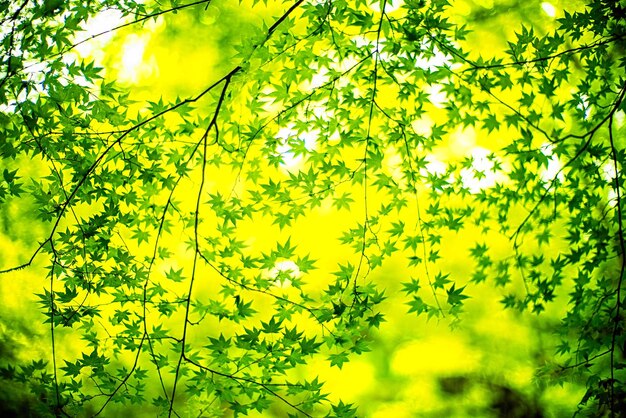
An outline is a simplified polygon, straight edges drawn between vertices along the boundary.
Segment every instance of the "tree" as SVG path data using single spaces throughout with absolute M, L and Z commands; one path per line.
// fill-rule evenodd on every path
M 554 356 L 536 375 L 545 385 L 581 378 L 588 388 L 577 409 L 614 417 L 626 411 L 624 377 L 624 244 L 623 187 L 626 6 L 621 2 L 601 0 L 566 7 L 554 22 L 534 17 L 518 27 L 500 27 L 499 45 L 487 51 L 477 34 L 487 31 L 478 12 L 464 19 L 447 0 L 296 0 L 243 4 L 267 16 L 262 20 L 241 17 L 244 39 L 229 31 L 215 79 L 198 91 L 175 99 L 136 100 L 130 88 L 111 80 L 93 60 L 72 54 L 76 47 L 98 37 L 80 38 L 90 18 L 107 9 L 118 10 L 125 19 L 106 34 L 159 21 L 174 26 L 179 16 L 233 11 L 232 2 L 170 2 L 21 0 L 0 2 L 2 57 L 0 86 L 2 175 L 0 199 L 8 225 L 35 217 L 31 247 L 3 264 L 2 280 L 8 281 L 23 269 L 45 268 L 46 283 L 37 295 L 49 332 L 49 355 L 18 366 L 3 366 L 2 378 L 28 387 L 40 397 L 40 416 L 101 415 L 121 404 L 155 407 L 162 415 L 246 413 L 283 405 L 291 416 L 357 416 L 356 405 L 331 401 L 315 376 L 298 377 L 298 367 L 320 354 L 339 368 L 353 355 L 369 350 L 372 334 L 385 320 L 386 281 L 375 274 L 386 263 L 403 260 L 402 290 L 408 313 L 459 322 L 465 301 L 486 285 L 501 291 L 503 308 L 542 315 L 553 304 L 562 314 Z M 454 236 L 470 237 L 467 274 L 451 272 L 446 262 L 456 254 L 447 243 Z M 336 237 L 341 244 L 333 258 L 318 259 L 316 253 Z M 461 136 L 474 134 L 474 144 L 464 145 Z

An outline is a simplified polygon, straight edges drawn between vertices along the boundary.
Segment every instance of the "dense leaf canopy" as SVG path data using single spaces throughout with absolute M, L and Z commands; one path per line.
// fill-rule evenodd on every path
M 589 4 L 565 2 L 562 10 L 543 2 L 555 19 L 501 1 L 486 9 L 465 0 L 279 0 L 273 2 L 85 0 L 0 0 L 0 203 L 3 232 L 15 245 L 1 257 L 1 281 L 17 280 L 26 268 L 40 273 L 35 284 L 40 319 L 48 325 L 47 347 L 28 362 L 4 364 L 0 370 L 3 381 L 31 390 L 39 400 L 32 408 L 37 416 L 115 416 L 133 405 L 166 416 L 224 416 L 259 413 L 281 416 L 361 417 L 356 405 L 336 399 L 304 365 L 319 357 L 335 368 L 372 349 L 378 328 L 398 326 L 387 319 L 388 298 L 403 305 L 404 313 L 462 327 L 464 307 L 489 289 L 497 294 L 501 309 L 533 316 L 556 334 L 547 359 L 536 364 L 535 381 L 544 387 L 574 381 L 586 385 L 584 396 L 567 411 L 619 417 L 626 410 L 624 308 L 625 243 L 623 221 L 626 4 L 610 0 L 589 0 Z M 94 53 L 80 55 L 79 48 L 126 31 L 178 37 L 190 52 L 208 39 L 218 43 L 219 55 L 199 78 L 185 63 L 176 64 L 177 93 L 165 95 L 158 86 L 134 92 L 131 83 L 115 80 L 113 67 Z M 86 32 L 94 18 L 113 9 L 120 20 L 99 34 Z

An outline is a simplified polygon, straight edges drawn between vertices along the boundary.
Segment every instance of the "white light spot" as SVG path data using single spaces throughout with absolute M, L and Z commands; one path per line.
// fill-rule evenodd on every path
M 334 145 L 338 144 L 341 140 L 341 135 L 339 131 L 337 129 L 333 131 L 331 135 L 327 137 L 327 141 L 329 145 Z
M 16 110 L 16 105 L 15 103 L 11 103 L 5 104 L 0 103 L 0 113 L 14 113 Z
M 146 39 L 133 34 L 127 37 L 127 39 L 122 48 L 122 67 L 120 73 L 120 77 L 129 81 L 136 82 L 138 78 L 138 71 L 142 65 L 144 52 L 146 43 Z
M 430 102 L 436 107 L 443 108 L 447 100 L 447 96 L 445 92 L 443 92 L 443 86 L 440 84 L 435 84 L 428 87 L 427 90 L 429 97 Z
M 584 94 L 581 94 L 578 99 L 579 103 L 577 104 L 577 108 L 582 111 L 583 111 L 583 115 L 584 119 L 588 119 L 588 118 L 591 114 L 592 110 L 591 106 L 589 103 L 588 96 Z
M 269 279 L 274 279 L 273 285 L 277 287 L 284 288 L 290 287 L 293 279 L 298 279 L 301 275 L 299 268 L 296 263 L 291 260 L 284 260 L 276 262 L 274 267 L 267 273 Z
M 297 134 L 297 132 L 294 128 L 294 124 L 290 124 L 286 126 L 281 128 L 277 133 L 275 137 L 277 139 L 281 140 L 281 143 L 285 141 L 290 137 Z
M 613 184 L 614 180 L 616 177 L 616 172 L 615 167 L 613 162 L 610 162 L 603 165 L 602 170 L 603 177 L 607 183 Z
M 498 174 L 494 169 L 495 165 L 493 160 L 490 158 L 491 152 L 484 148 L 480 147 L 476 147 L 472 150 L 471 157 L 472 163 L 470 168 L 463 168 L 460 173 L 462 182 L 469 190 L 473 194 L 479 193 L 480 191 L 495 185 L 498 178 Z
M 34 75 L 43 74 L 43 73 L 48 71 L 49 68 L 46 62 L 34 62 L 31 64 L 29 64 L 23 68 L 25 69 L 23 70 L 25 74 Z
M 280 102 L 275 99 L 275 98 L 271 96 L 276 90 L 266 85 L 261 92 L 261 93 L 257 99 L 259 102 L 263 103 L 262 107 L 265 112 L 269 113 L 273 113 L 277 112 L 281 109 Z
M 385 166 L 386 170 L 396 181 L 400 181 L 403 176 L 402 168 L 403 160 L 400 154 L 398 154 L 395 150 L 390 148 L 386 150 L 385 155 Z
M 301 141 L 303 146 L 309 151 L 313 150 L 316 146 L 320 132 L 318 129 L 301 133 L 299 133 L 294 129 L 294 125 L 292 124 L 280 129 L 276 136 L 279 141 L 279 144 L 276 149 L 276 152 L 281 155 L 282 159 L 281 166 L 288 169 L 293 168 L 300 164 L 302 160 L 302 155 L 296 154 L 289 142 L 294 140 L 294 136 L 296 141 Z
M 419 119 L 412 122 L 411 125 L 413 129 L 416 134 L 425 137 L 429 137 L 432 133 L 433 121 L 428 116 L 424 116 Z
M 472 152 L 470 151 L 475 148 L 476 140 L 476 133 L 474 128 L 470 126 L 468 127 L 459 126 L 455 131 L 450 134 L 449 138 L 450 138 L 448 150 L 448 154 L 463 158 Z
M 429 174 L 434 175 L 442 175 L 446 173 L 447 169 L 447 165 L 435 157 L 430 155 L 426 156 L 424 160 L 427 162 L 426 166 L 420 170 L 420 174 L 425 177 L 429 175 Z
M 397 10 L 404 5 L 404 0 L 379 0 L 373 2 L 370 7 L 374 12 L 380 13 L 381 9 L 381 4 L 384 2 L 385 5 L 384 8 L 385 13 L 391 13 Z
M 616 206 L 617 204 L 617 194 L 615 189 L 614 188 L 610 188 L 612 189 L 609 189 L 607 197 L 608 201 L 612 206 Z
M 362 49 L 367 49 L 373 54 L 378 53 L 379 61 L 388 61 L 391 59 L 391 55 L 387 52 L 382 51 L 384 50 L 386 39 L 382 37 L 378 39 L 373 38 L 371 39 L 365 36 L 361 35 L 357 35 L 352 37 L 352 41 L 357 48 Z
M 555 8 L 551 3 L 547 2 L 543 2 L 542 4 L 541 2 L 541 7 L 546 14 L 551 17 L 555 17 L 556 13 L 556 9 Z
M 338 71 L 343 72 L 347 71 L 355 66 L 356 66 L 359 61 L 355 56 L 351 55 L 344 59 L 339 61 L 339 66 L 335 69 Z M 345 79 L 348 77 L 344 77 L 339 80 L 340 83 Z
M 432 53 L 429 52 L 430 42 L 424 39 L 421 43 L 421 50 L 426 52 L 416 58 L 415 64 L 417 68 L 431 71 L 435 71 L 439 68 L 446 66 L 451 66 L 453 59 L 454 58 L 450 55 L 442 53 L 436 46 L 433 46 Z
M 541 176 L 541 180 L 545 183 L 544 187 L 548 187 L 555 179 L 561 181 L 563 178 L 563 173 L 561 172 L 562 166 L 558 156 L 554 155 L 553 150 L 553 145 L 545 143 L 541 147 L 541 151 L 545 156 L 549 158 L 547 168 L 543 169 L 540 174 Z
M 327 120 L 331 118 L 333 116 L 333 112 L 329 110 L 327 106 L 325 104 L 322 103 L 314 105 L 313 110 L 313 114 L 314 114 L 316 118 L 323 120 Z
M 352 37 L 352 40 L 354 44 L 357 48 L 361 48 L 367 46 L 372 46 L 373 48 L 374 41 L 362 35 L 357 35 Z
M 312 75 L 310 80 L 307 79 L 300 84 L 300 89 L 305 92 L 310 92 L 321 87 L 329 82 L 328 69 L 329 68 L 323 67 L 321 68 L 316 68 L 317 72 Z
M 101 58 L 100 55 L 103 55 L 102 48 L 110 41 L 114 34 L 111 30 L 123 23 L 123 17 L 121 11 L 114 9 L 108 9 L 98 13 L 87 21 L 84 26 L 84 30 L 77 34 L 76 39 L 78 42 L 96 36 L 97 37 L 81 44 L 76 47 L 76 51 L 82 56 L 94 56 L 94 58 Z
M 88 20 L 85 26 L 85 33 L 89 36 L 94 36 L 110 30 L 115 27 L 120 25 L 122 21 L 122 13 L 116 9 L 107 9 L 97 14 Z M 113 35 L 113 31 L 105 34 L 101 35 L 101 39 L 106 41 L 110 40 Z
M 323 68 L 317 72 L 312 78 L 310 82 L 310 88 L 312 89 L 316 89 L 322 86 L 328 82 L 328 75 L 327 77 L 328 70 L 327 68 Z
M 318 130 L 314 130 L 312 131 L 308 131 L 300 135 L 300 139 L 304 142 L 304 146 L 308 149 L 306 150 L 311 150 L 316 146 L 317 142 L 317 138 L 319 137 L 320 131 Z

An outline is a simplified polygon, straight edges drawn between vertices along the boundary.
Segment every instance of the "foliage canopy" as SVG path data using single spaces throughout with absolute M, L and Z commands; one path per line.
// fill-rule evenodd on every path
M 402 263 L 401 290 L 408 314 L 458 322 L 468 297 L 479 298 L 479 286 L 496 287 L 503 308 L 542 316 L 554 303 L 562 315 L 553 359 L 536 373 L 543 385 L 575 379 L 586 381 L 587 391 L 577 410 L 618 417 L 626 409 L 624 311 L 625 258 L 623 196 L 626 7 L 623 2 L 600 0 L 569 6 L 547 28 L 536 21 L 504 29 L 492 49 L 476 42 L 482 18 L 459 16 L 448 0 L 282 0 L 267 5 L 256 0 L 242 6 L 267 12 L 265 20 L 241 19 L 242 40 L 231 32 L 212 81 L 198 91 L 176 98 L 137 99 L 129 86 L 114 82 L 93 60 L 73 54 L 77 47 L 105 34 L 81 38 L 90 18 L 109 9 L 119 10 L 124 20 L 107 34 L 164 20 L 169 26 L 186 13 L 209 14 L 236 6 L 226 1 L 44 0 L 1 1 L 0 8 L 2 61 L 0 65 L 0 197 L 7 235 L 11 224 L 32 217 L 30 250 L 4 258 L 1 279 L 7 281 L 22 269 L 45 266 L 47 277 L 37 296 L 50 333 L 50 352 L 28 364 L 2 366 L 2 378 L 26 385 L 41 396 L 41 416 L 103 415 L 114 403 L 150 405 L 166 416 L 220 416 L 225 408 L 236 415 L 283 405 L 290 416 L 356 417 L 356 405 L 330 400 L 318 378 L 298 375 L 298 367 L 319 354 L 339 369 L 353 355 L 370 350 L 373 329 L 386 325 L 383 305 L 389 280 L 375 274 L 387 263 Z M 449 272 L 450 240 L 462 233 L 472 238 L 467 247 L 471 258 L 464 275 Z M 318 258 L 319 248 L 338 239 L 341 244 L 335 258 Z M 461 141 L 470 131 L 480 146 L 468 147 Z M 342 228 L 324 228 L 331 216 Z M 78 352 L 59 349 L 74 344 Z

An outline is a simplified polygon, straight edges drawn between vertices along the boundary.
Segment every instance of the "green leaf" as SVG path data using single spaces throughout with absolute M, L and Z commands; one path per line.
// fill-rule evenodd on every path
M 453 306 L 462 304 L 464 300 L 469 298 L 469 296 L 462 294 L 465 286 L 457 289 L 455 288 L 456 284 L 452 284 L 446 291 L 447 295 L 447 300 L 448 304 Z
M 341 353 L 331 354 L 329 355 L 328 360 L 330 361 L 330 365 L 338 367 L 340 369 L 342 369 L 343 364 L 349 361 L 348 354 L 350 353 L 344 352 L 339 352 Z

